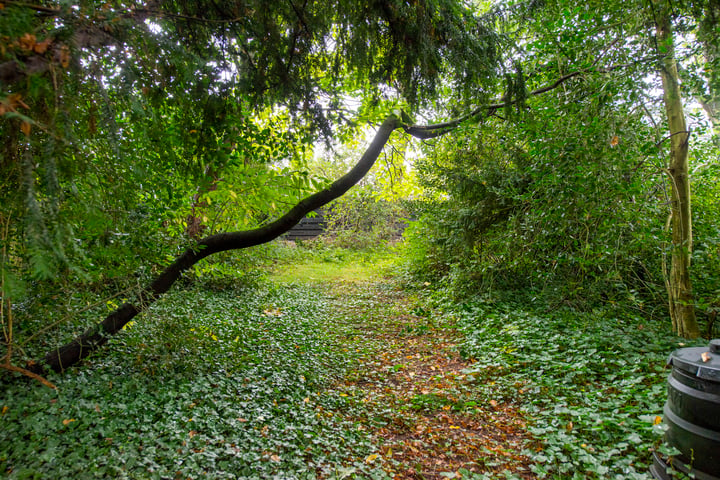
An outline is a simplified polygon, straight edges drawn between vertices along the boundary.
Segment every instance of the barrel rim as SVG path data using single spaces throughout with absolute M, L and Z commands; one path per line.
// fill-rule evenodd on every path
M 663 411 L 666 421 L 684 430 L 693 434 L 715 442 L 720 442 L 720 432 L 709 429 L 703 427 L 688 421 L 679 416 L 668 407 L 667 403 Z
M 687 469 L 680 458 L 678 462 L 671 462 L 670 466 L 658 451 L 653 451 L 653 465 L 650 466 L 650 471 L 657 480 L 674 480 L 674 476 L 667 473 L 667 469 L 670 468 L 679 473 L 686 475 L 693 474 L 695 480 L 720 480 L 720 478 L 710 474 L 694 469 Z

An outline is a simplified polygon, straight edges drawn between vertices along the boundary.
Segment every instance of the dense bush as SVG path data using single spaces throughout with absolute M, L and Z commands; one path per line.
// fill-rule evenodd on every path
M 624 303 L 649 313 L 665 304 L 662 258 L 668 237 L 663 230 L 667 216 L 666 186 L 660 172 L 665 159 L 655 146 L 652 132 L 643 118 L 628 105 L 603 103 L 602 98 L 563 95 L 537 103 L 515 123 L 489 119 L 484 124 L 438 143 L 419 164 L 419 177 L 425 189 L 427 201 L 419 203 L 419 222 L 410 229 L 407 245 L 411 271 L 441 278 L 461 294 L 496 293 L 519 290 L 553 298 L 555 302 L 587 307 L 600 303 Z M 547 133 L 551 122 L 553 135 Z
M 720 319 L 718 315 L 720 311 L 720 249 L 720 184 L 720 164 L 714 163 L 710 160 L 696 169 L 692 177 L 693 185 L 694 242 L 692 272 L 693 284 L 697 303 L 701 318 L 705 320 L 706 333 L 709 337 L 716 338 L 720 335 Z
M 327 244 L 337 247 L 361 250 L 379 246 L 399 238 L 405 226 L 406 211 L 399 201 L 392 202 L 376 198 L 370 189 L 364 189 L 359 192 L 345 196 L 332 203 L 325 213 L 326 228 L 324 239 Z

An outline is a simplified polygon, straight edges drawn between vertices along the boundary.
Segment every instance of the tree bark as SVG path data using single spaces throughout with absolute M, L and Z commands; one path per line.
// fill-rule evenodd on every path
M 692 246 L 692 225 L 688 157 L 689 137 L 682 102 L 669 11 L 666 2 L 661 0 L 655 3 L 659 6 L 656 19 L 656 29 L 658 46 L 662 55 L 660 70 L 664 95 L 664 101 L 670 136 L 670 160 L 667 172 L 670 178 L 671 200 L 671 258 L 670 273 L 667 282 L 670 315 L 674 332 L 686 338 L 698 338 L 699 332 L 695 311 L 690 274 Z
M 140 293 L 134 303 L 125 303 L 107 316 L 104 320 L 70 342 L 47 353 L 41 362 L 31 362 L 28 369 L 36 373 L 42 373 L 46 367 L 60 372 L 77 363 L 107 342 L 109 338 L 117 332 L 138 314 L 146 310 L 181 277 L 183 273 L 205 257 L 224 251 L 242 249 L 269 242 L 291 229 L 295 225 L 308 213 L 341 196 L 365 176 L 371 168 L 387 143 L 393 131 L 401 126 L 400 120 L 394 116 L 390 116 L 383 122 L 371 143 L 358 162 L 351 170 L 328 187 L 302 200 L 282 217 L 262 227 L 247 231 L 223 233 L 206 237 L 197 242 L 196 246 L 187 250 L 169 266 L 147 287 Z

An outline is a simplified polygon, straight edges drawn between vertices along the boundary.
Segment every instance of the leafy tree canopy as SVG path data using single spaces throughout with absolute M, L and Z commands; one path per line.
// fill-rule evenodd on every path
M 2 142 L 0 200 L 7 206 L 3 218 L 8 238 L 24 238 L 27 248 L 17 248 L 10 256 L 30 262 L 35 276 L 46 278 L 76 263 L 86 249 L 110 230 L 123 234 L 124 212 L 136 212 L 132 225 L 144 233 L 175 228 L 181 232 L 189 214 L 216 225 L 216 231 L 246 225 L 291 202 L 314 185 L 302 171 L 318 132 L 329 139 L 336 128 L 353 127 L 357 119 L 377 120 L 387 102 L 403 104 L 405 108 L 420 108 L 442 85 L 473 96 L 491 79 L 499 58 L 499 36 L 467 6 L 450 0 L 359 2 L 265 1 L 255 0 L 231 2 L 197 1 L 109 2 L 3 2 L 0 11 L 0 135 Z M 213 202 L 208 193 L 225 206 L 222 214 L 198 213 L 197 207 Z M 345 104 L 350 96 L 363 99 L 359 112 L 349 111 Z M 289 167 L 269 172 L 266 165 L 290 162 Z M 228 219 L 229 210 L 236 214 L 222 226 L 212 219 Z

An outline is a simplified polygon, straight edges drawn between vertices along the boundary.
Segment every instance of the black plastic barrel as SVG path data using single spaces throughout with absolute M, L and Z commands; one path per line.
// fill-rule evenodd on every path
M 699 480 L 720 480 L 720 339 L 711 340 L 709 347 L 684 348 L 675 351 L 669 356 L 668 365 L 673 366 L 668 381 L 668 399 L 664 408 L 664 422 L 668 427 L 665 434 L 665 441 L 682 453 L 675 458 L 665 458 L 655 454 L 655 463 L 651 470 L 656 479 L 666 479 L 673 477 L 665 472 L 670 465 L 676 471 L 686 474 L 691 473 Z

